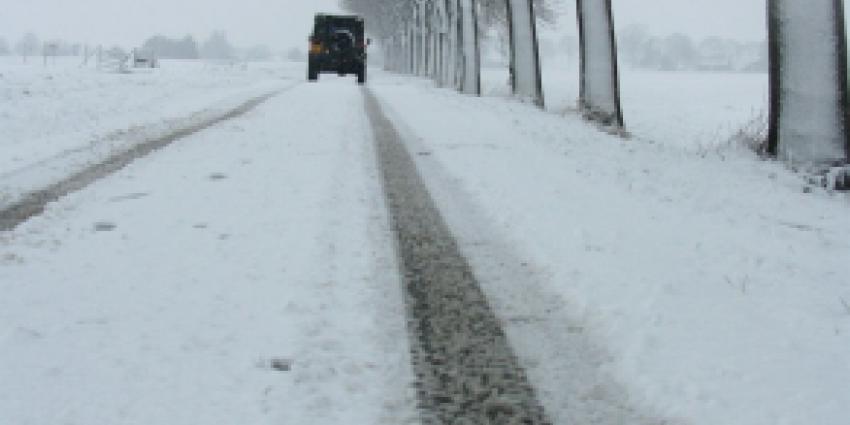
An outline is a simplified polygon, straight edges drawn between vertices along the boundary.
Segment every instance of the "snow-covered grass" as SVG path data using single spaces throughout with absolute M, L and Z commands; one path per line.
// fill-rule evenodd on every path
M 753 119 L 766 114 L 768 98 L 768 74 L 684 72 L 666 72 L 623 69 L 621 73 L 621 103 L 627 129 L 635 138 L 696 151 L 709 150 L 728 146 L 735 135 Z M 547 109 L 554 112 L 575 112 L 579 91 L 579 81 L 577 65 L 559 60 L 544 64 L 543 77 Z M 484 94 L 503 96 L 509 94 L 508 75 L 504 68 L 485 68 L 482 73 Z
M 198 113 L 210 114 L 229 109 L 252 96 L 285 86 L 287 80 L 301 76 L 303 65 L 286 63 L 216 64 L 199 61 L 163 61 L 160 69 L 138 71 L 128 74 L 100 71 L 93 67 L 81 67 L 78 59 L 62 59 L 45 67 L 37 60 L 24 65 L 18 58 L 0 58 L 0 202 L 0 206 L 33 187 L 43 186 L 69 173 L 140 140 L 176 127 L 187 126 L 186 120 L 199 118 Z
M 430 153 L 416 158 L 438 204 L 462 244 L 494 305 L 510 328 L 508 332 L 556 423 L 595 423 L 593 418 L 607 417 L 603 402 L 614 389 L 606 376 L 623 385 L 637 406 L 681 424 L 704 425 L 846 424 L 850 395 L 850 317 L 846 303 L 850 296 L 847 265 L 850 254 L 850 202 L 846 195 L 808 189 L 780 163 L 762 161 L 745 149 L 706 154 L 698 150 L 706 141 L 697 137 L 746 108 L 713 110 L 704 117 L 696 111 L 734 101 L 730 87 L 757 83 L 759 76 L 639 75 L 649 85 L 639 90 L 685 100 L 708 87 L 693 88 L 683 94 L 669 88 L 704 78 L 725 91 L 700 105 L 666 104 L 662 97 L 644 100 L 647 117 L 679 106 L 692 113 L 633 123 L 634 140 L 605 135 L 573 114 L 544 113 L 527 104 L 493 97 L 475 98 L 435 89 L 429 81 L 386 75 L 372 85 L 394 118 L 402 124 L 412 149 Z M 647 140 L 670 124 L 679 138 Z M 738 94 L 747 104 L 746 90 Z

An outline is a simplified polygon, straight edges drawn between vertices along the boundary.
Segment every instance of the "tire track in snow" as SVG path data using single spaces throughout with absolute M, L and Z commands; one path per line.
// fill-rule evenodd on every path
M 289 86 L 249 99 L 235 108 L 193 125 L 177 129 L 159 137 L 147 140 L 118 153 L 112 155 L 103 161 L 76 172 L 64 179 L 48 186 L 28 193 L 12 204 L 0 210 L 0 231 L 10 231 L 30 218 L 42 213 L 47 204 L 86 187 L 94 182 L 111 174 L 121 169 L 137 159 L 143 157 L 176 141 L 204 130 L 225 121 L 239 117 L 252 110 L 272 97 L 295 86 Z
M 427 424 L 515 424 L 534 425 L 551 424 L 507 339 L 499 320 L 493 312 L 474 275 L 418 173 L 412 157 L 401 142 L 398 132 L 383 113 L 375 97 L 368 89 L 364 89 L 366 110 L 373 129 L 388 207 L 396 237 L 408 314 L 413 363 L 423 422 Z

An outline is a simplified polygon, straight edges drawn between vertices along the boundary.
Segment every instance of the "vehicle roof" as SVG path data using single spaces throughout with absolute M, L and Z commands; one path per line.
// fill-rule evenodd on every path
M 317 18 L 327 18 L 342 19 L 346 19 L 363 20 L 363 18 L 357 15 L 330 14 L 326 13 L 318 13 L 314 16 Z

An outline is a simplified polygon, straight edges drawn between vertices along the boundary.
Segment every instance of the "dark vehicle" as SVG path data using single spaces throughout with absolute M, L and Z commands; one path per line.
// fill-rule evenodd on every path
M 366 48 L 369 42 L 364 35 L 364 20 L 359 16 L 318 14 L 315 17 L 314 30 L 309 39 L 310 43 L 308 66 L 308 81 L 317 81 L 319 73 L 336 73 L 341 76 L 352 74 L 357 74 L 357 83 L 362 84 L 366 82 Z

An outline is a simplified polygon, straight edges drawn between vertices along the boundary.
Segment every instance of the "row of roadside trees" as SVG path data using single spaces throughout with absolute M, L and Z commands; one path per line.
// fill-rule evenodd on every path
M 552 0 L 342 0 L 343 7 L 368 18 L 370 33 L 379 38 L 385 54 L 388 67 L 396 71 L 432 77 L 443 87 L 454 87 L 466 93 L 480 94 L 481 33 L 496 22 L 504 22 L 508 31 L 510 79 L 514 94 L 542 107 L 544 103 L 537 28 L 538 22 L 548 20 L 557 1 Z M 624 127 L 620 108 L 615 41 L 610 0 L 577 0 L 580 46 L 579 53 L 582 65 L 580 105 L 585 116 L 614 127 Z
M 797 165 L 828 173 L 840 168 L 846 170 L 850 161 L 850 121 L 848 115 L 847 47 L 843 0 L 765 0 L 765 9 L 768 20 L 768 56 L 770 79 L 769 135 L 765 152 Z M 342 5 L 351 11 L 366 17 L 370 34 L 380 41 L 388 69 L 432 78 L 441 86 L 455 88 L 465 93 L 480 94 L 480 32 L 487 23 L 486 17 L 505 16 L 510 40 L 510 66 L 511 84 L 514 94 L 542 107 L 544 102 L 537 31 L 539 17 L 547 12 L 548 0 L 341 0 Z M 575 0 L 579 38 L 580 85 L 579 108 L 586 118 L 614 128 L 624 128 L 620 99 L 617 38 L 611 0 Z M 850 184 L 850 176 L 844 171 L 835 183 L 844 186 Z

